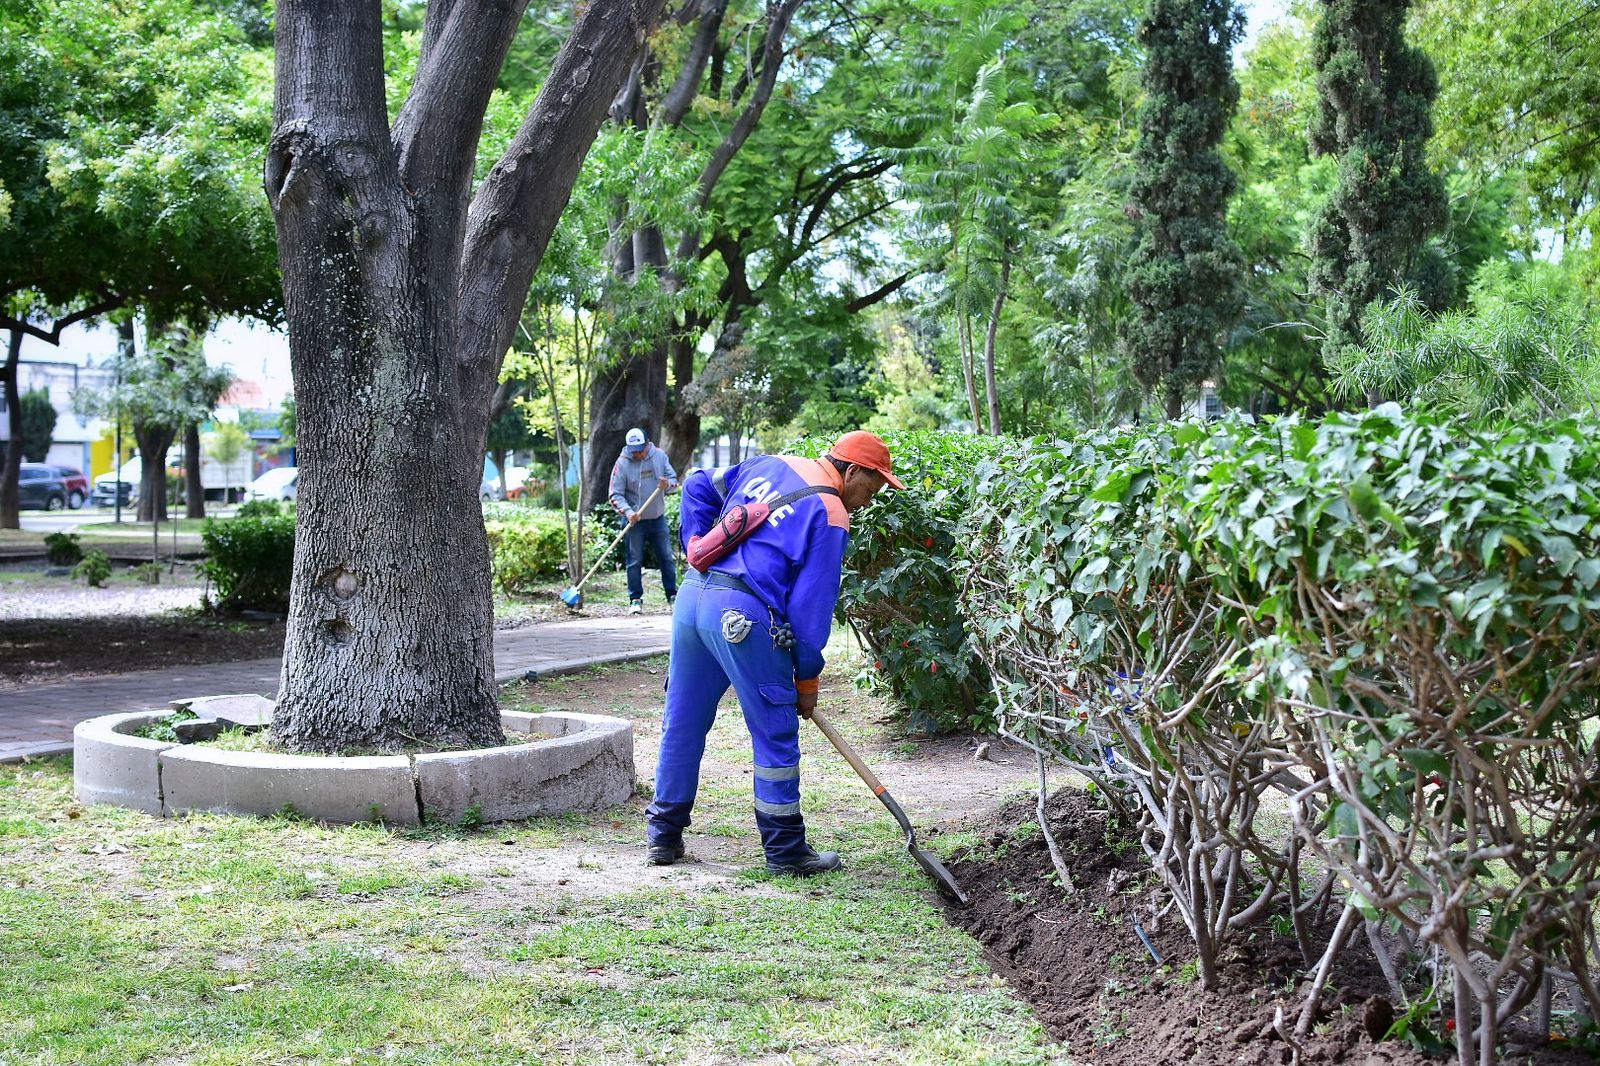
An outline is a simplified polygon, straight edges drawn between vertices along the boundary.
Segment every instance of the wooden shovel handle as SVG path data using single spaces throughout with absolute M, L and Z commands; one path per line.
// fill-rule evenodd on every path
M 847 741 L 835 731 L 834 727 L 820 711 L 814 709 L 810 716 L 811 720 L 872 790 L 875 795 L 881 798 L 886 791 L 885 787 Z

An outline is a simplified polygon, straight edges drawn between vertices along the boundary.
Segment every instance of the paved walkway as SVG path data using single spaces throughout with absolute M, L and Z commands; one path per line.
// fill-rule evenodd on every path
M 204 695 L 248 693 L 276 695 L 281 659 L 274 657 L 236 662 L 196 665 L 107 676 L 0 692 L 0 764 L 33 755 L 71 751 L 72 728 L 80 721 L 106 713 L 164 707 L 175 699 Z M 669 651 L 671 619 L 667 614 L 635 617 L 599 618 L 537 624 L 496 632 L 494 655 L 500 682 L 583 669 L 593 665 L 644 658 Z

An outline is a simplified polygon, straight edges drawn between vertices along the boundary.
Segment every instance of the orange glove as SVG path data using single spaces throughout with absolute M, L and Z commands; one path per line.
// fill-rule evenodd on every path
M 797 710 L 800 717 L 809 719 L 816 706 L 819 688 L 819 679 L 814 678 L 806 680 L 796 680 L 795 685 L 797 693 Z

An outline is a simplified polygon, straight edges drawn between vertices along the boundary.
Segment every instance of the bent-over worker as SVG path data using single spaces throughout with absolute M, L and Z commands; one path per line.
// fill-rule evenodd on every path
M 768 501 L 803 490 L 810 493 L 774 510 L 765 522 L 702 575 L 692 570 L 676 603 L 660 754 L 648 816 L 649 861 L 669 865 L 684 855 L 683 832 L 690 822 L 706 740 L 720 699 L 733 686 L 753 743 L 755 817 L 770 872 L 807 876 L 838 868 L 840 856 L 809 847 L 800 808 L 798 720 L 815 709 L 823 656 L 838 593 L 852 512 L 865 505 L 887 483 L 900 490 L 886 443 L 874 434 L 856 430 L 841 437 L 822 459 L 762 455 L 723 469 L 697 471 L 685 481 L 680 535 L 686 548 L 692 538 L 709 532 L 727 507 Z

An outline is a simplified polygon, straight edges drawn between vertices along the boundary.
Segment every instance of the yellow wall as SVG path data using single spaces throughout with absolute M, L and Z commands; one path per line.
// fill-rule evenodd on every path
M 114 449 L 114 441 L 107 437 L 103 437 L 91 443 L 91 469 L 89 476 L 91 480 L 112 472 L 114 465 L 113 455 Z

